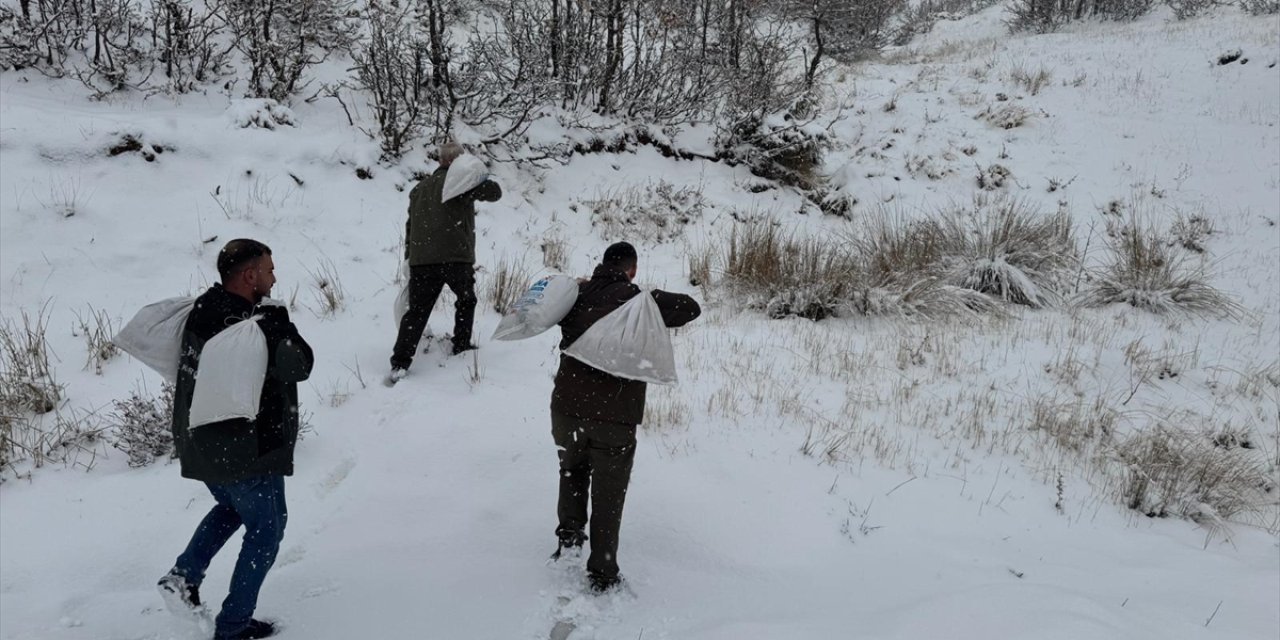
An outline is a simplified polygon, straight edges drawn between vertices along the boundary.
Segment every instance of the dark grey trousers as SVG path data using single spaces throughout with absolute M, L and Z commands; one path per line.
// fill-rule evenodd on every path
M 562 538 L 583 530 L 588 524 L 588 499 L 590 503 L 589 534 L 590 554 L 587 565 L 588 573 L 608 577 L 618 577 L 617 553 L 623 509 L 636 449 L 636 426 L 578 418 L 552 411 L 552 435 L 557 446 L 560 466 L 557 534 Z

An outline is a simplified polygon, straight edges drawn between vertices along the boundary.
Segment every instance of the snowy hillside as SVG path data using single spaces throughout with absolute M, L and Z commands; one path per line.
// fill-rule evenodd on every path
M 12 328 L 44 320 L 62 403 L 34 421 L 49 432 L 103 428 L 101 435 L 76 439 L 63 461 L 15 463 L 0 486 L 0 640 L 185 640 L 205 637 L 165 611 L 154 588 L 212 502 L 204 486 L 180 478 L 176 462 L 133 468 L 110 443 L 114 400 L 159 393 L 161 378 L 122 353 L 96 365 L 83 334 L 105 317 L 117 330 L 145 303 L 201 290 L 215 280 L 214 256 L 227 239 L 252 236 L 274 249 L 277 291 L 318 356 L 314 374 L 300 389 L 307 429 L 288 488 L 290 518 L 280 558 L 263 588 L 258 614 L 281 621 L 286 640 L 546 638 L 559 619 L 574 619 L 573 640 L 1062 639 L 1273 639 L 1280 636 L 1280 477 L 1280 22 L 1233 12 L 1178 23 L 1161 10 L 1132 24 L 1083 22 L 1049 35 L 1006 35 L 999 6 L 962 20 L 940 22 L 930 33 L 874 62 L 836 70 L 820 127 L 831 142 L 818 172 L 853 205 L 847 217 L 828 216 L 794 189 L 764 184 L 743 166 L 667 157 L 650 145 L 536 163 L 509 162 L 508 149 L 493 149 L 491 169 L 507 195 L 478 209 L 478 354 L 473 358 L 423 354 L 400 385 L 385 388 L 408 192 L 415 174 L 435 167 L 419 149 L 395 167 L 378 163 L 379 145 L 351 126 L 335 100 L 298 101 L 286 109 L 217 94 L 90 101 L 81 85 L 22 71 L 0 75 L 0 312 Z M 978 197 L 1019 199 L 1039 212 L 1068 214 L 1085 253 L 1077 284 L 1107 260 L 1108 230 L 1132 212 L 1162 230 L 1199 228 L 1180 254 L 1241 307 L 1235 315 L 1157 315 L 1128 306 L 1032 308 L 1004 305 L 1002 314 L 931 319 L 872 316 L 772 319 L 717 285 L 690 285 L 691 256 L 713 255 L 715 273 L 741 220 L 761 219 L 803 239 L 857 237 L 874 218 L 920 219 Z M 624 519 L 619 561 L 629 589 L 602 597 L 586 595 L 580 566 L 546 563 L 555 546 L 556 457 L 547 416 L 559 331 L 518 343 L 487 340 L 499 318 L 486 295 L 503 267 L 587 275 L 610 241 L 627 238 L 640 247 L 639 283 L 697 296 L 705 315 L 673 336 L 681 384 L 652 387 Z M 1168 426 L 1241 451 L 1263 479 L 1248 505 L 1224 519 L 1206 501 L 1153 518 L 1128 507 L 1123 447 Z M 625 208 L 676 210 L 686 222 L 656 229 L 607 219 Z M 214 563 L 203 588 L 206 601 L 221 601 L 234 559 L 235 539 Z M 531 126 L 530 138 L 550 144 L 586 138 L 547 119 Z M 678 132 L 670 143 L 693 152 L 709 145 L 710 131 L 694 127 Z M 452 298 L 446 293 L 430 320 L 437 336 L 451 329 Z

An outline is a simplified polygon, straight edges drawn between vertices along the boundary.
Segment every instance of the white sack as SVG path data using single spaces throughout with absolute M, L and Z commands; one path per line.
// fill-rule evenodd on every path
M 195 302 L 195 297 L 174 297 L 150 304 L 142 308 L 112 340 L 115 345 L 163 376 L 170 384 L 176 381 L 180 356 L 182 339 L 186 322 Z
M 628 302 L 599 320 L 563 352 L 597 369 L 619 377 L 652 383 L 671 385 L 677 381 L 673 351 L 668 331 L 658 306 L 649 291 L 643 291 Z
M 223 330 L 207 341 L 201 354 L 190 410 L 189 428 L 235 418 L 256 419 L 268 364 L 268 350 L 265 336 L 256 321 L 261 317 L 255 315 Z
M 492 337 L 496 340 L 519 340 L 535 336 L 558 324 L 569 312 L 576 301 L 578 293 L 578 283 L 574 277 L 562 275 L 551 275 L 536 281 L 521 297 L 515 304 L 511 312 L 503 316 Z
M 399 278 L 403 283 L 393 305 L 393 317 L 397 331 L 400 326 L 403 317 L 409 308 L 409 287 L 410 283 L 411 269 L 407 260 L 401 263 L 399 270 Z
M 473 155 L 465 154 L 455 159 L 450 165 L 446 172 L 441 199 L 442 203 L 465 193 L 478 186 L 488 178 L 488 169 L 480 159 Z

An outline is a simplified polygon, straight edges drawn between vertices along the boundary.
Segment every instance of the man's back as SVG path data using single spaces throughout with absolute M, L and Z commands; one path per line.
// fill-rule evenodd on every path
M 639 424 L 643 418 L 647 386 L 644 382 L 621 378 L 595 368 L 562 353 L 552 398 L 552 410 L 571 416 L 624 424 Z M 596 268 L 591 280 L 580 285 L 579 296 L 573 307 L 560 324 L 562 332 L 561 350 L 565 349 L 584 334 L 591 326 L 641 292 L 639 287 L 631 283 L 625 272 L 617 268 L 601 265 Z M 651 292 L 668 327 L 679 327 L 697 318 L 702 311 L 696 301 L 687 295 L 655 290 Z
M 409 214 L 406 229 L 407 257 L 411 266 L 431 264 L 460 263 L 471 264 L 475 262 L 475 201 L 491 202 L 500 199 L 503 191 L 495 181 L 486 180 L 472 190 L 442 203 L 441 198 L 447 169 L 441 168 L 420 181 L 410 192 Z

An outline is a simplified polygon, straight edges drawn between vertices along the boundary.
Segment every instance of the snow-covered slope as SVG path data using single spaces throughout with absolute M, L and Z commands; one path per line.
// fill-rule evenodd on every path
M 944 22 L 910 49 L 847 71 L 833 93 L 847 103 L 824 167 L 834 184 L 859 200 L 853 221 L 823 217 L 795 193 L 776 189 L 751 194 L 745 168 L 664 158 L 653 150 L 581 156 L 538 169 L 494 162 L 507 196 L 482 210 L 477 223 L 481 289 L 504 260 L 539 271 L 547 238 L 566 243 L 569 273 L 587 274 L 611 239 L 590 222 L 591 201 L 642 195 L 663 182 L 704 204 L 675 240 L 641 247 L 640 281 L 706 300 L 706 315 L 674 336 L 682 385 L 652 389 L 624 521 L 620 561 L 630 589 L 601 599 L 584 595 L 578 566 L 545 564 L 554 547 L 556 462 L 547 413 L 558 331 L 519 343 L 485 341 L 499 317 L 481 304 L 476 359 L 421 355 L 409 378 L 390 390 L 380 385 L 394 337 L 391 315 L 410 176 L 433 165 L 419 154 L 398 168 L 378 166 L 376 144 L 348 126 L 340 108 L 324 101 L 291 107 L 296 126 L 240 127 L 261 106 L 216 95 L 90 103 L 76 84 L 14 74 L 0 75 L 0 310 L 8 320 L 47 309 L 49 338 L 68 400 L 59 413 L 93 420 L 136 387 L 157 391 L 159 378 L 124 355 L 87 370 L 77 319 L 103 309 L 119 325 L 148 301 L 200 290 L 214 279 L 215 251 L 231 237 L 254 236 L 274 248 L 278 286 L 319 360 L 301 395 L 311 429 L 298 448 L 298 472 L 289 482 L 290 522 L 281 556 L 263 591 L 259 614 L 283 621 L 286 639 L 545 638 L 561 617 L 577 621 L 572 639 L 1275 638 L 1280 631 L 1280 556 L 1272 504 L 1251 520 L 1210 531 L 1184 520 L 1146 518 L 1118 505 L 1116 478 L 1055 447 L 1028 422 L 1036 403 L 1115 406 L 1121 431 L 1191 413 L 1251 430 L 1275 460 L 1280 342 L 1280 93 L 1276 20 L 1230 15 L 1175 24 L 1158 15 L 1131 25 L 1085 24 L 1045 37 L 1005 37 L 997 8 L 962 21 Z M 1216 284 L 1250 311 L 1239 320 L 1162 319 L 1125 308 L 1037 311 L 963 325 L 874 319 L 770 320 L 687 283 L 688 253 L 726 243 L 736 215 L 768 215 L 802 233 L 846 233 L 884 204 L 914 216 L 974 196 L 976 174 L 993 163 L 1013 172 L 1003 190 L 1048 211 L 1066 207 L 1097 252 L 1109 202 L 1140 208 L 1166 226 L 1179 211 L 1211 220 L 1207 259 Z M 201 637 L 164 611 L 154 588 L 211 502 L 203 486 L 180 478 L 175 463 L 130 470 L 121 453 L 103 447 L 69 465 L 48 465 L 0 486 L 0 638 L 66 640 Z M 326 315 L 310 283 L 328 269 L 339 276 L 346 307 Z M 234 558 L 235 539 L 210 570 L 204 598 L 220 602 Z M 1026 124 L 1003 130 L 976 116 L 1010 105 L 1026 110 Z M 1034 96 L 1010 75 L 1043 70 L 1052 77 Z M 448 295 L 431 320 L 437 334 L 449 330 Z M 1143 378 L 1138 368 L 1171 365 L 1177 378 Z M 1218 66 L 1218 55 L 1235 48 L 1251 61 Z M 108 155 L 128 135 L 143 148 Z

